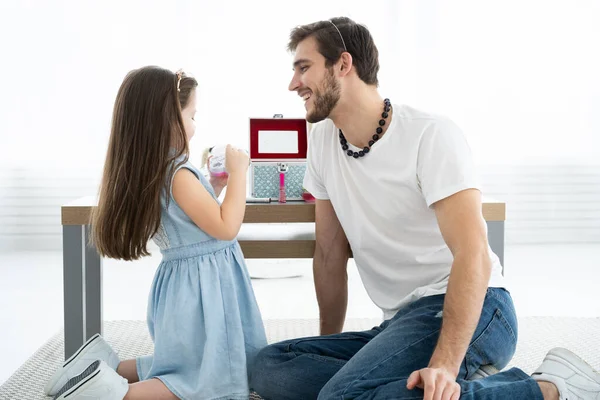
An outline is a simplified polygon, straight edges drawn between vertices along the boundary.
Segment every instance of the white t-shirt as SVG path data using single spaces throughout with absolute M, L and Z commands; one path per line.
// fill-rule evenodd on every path
M 329 118 L 313 126 L 309 141 L 304 187 L 316 198 L 330 200 L 352 248 L 354 259 L 366 290 L 375 304 L 383 310 L 385 319 L 391 318 L 399 309 L 421 297 L 445 293 L 453 260 L 453 256 L 441 234 L 432 204 L 464 189 L 479 187 L 470 148 L 460 129 L 449 119 L 424 113 L 407 106 L 394 105 L 388 130 L 363 158 L 349 157 L 341 147 L 338 130 Z M 490 249 L 492 269 L 489 287 L 505 287 L 499 259 Z M 352 150 L 361 150 L 349 145 Z

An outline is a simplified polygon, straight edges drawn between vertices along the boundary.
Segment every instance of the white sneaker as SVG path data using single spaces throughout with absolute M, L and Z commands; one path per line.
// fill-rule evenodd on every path
M 549 351 L 540 367 L 531 376 L 537 381 L 546 381 L 554 384 L 558 388 L 560 400 L 600 400 L 600 374 L 596 371 L 588 364 L 569 350 L 561 348 L 555 348 Z
M 72 378 L 58 391 L 52 400 L 123 400 L 129 388 L 128 383 L 126 379 L 118 375 L 116 371 L 109 366 L 103 361 L 97 360 L 90 365 L 80 374 Z
M 93 362 L 97 360 L 102 360 L 113 369 L 116 370 L 120 362 L 118 355 L 104 339 L 98 333 L 89 339 L 83 346 L 60 367 L 57 370 L 44 387 L 44 393 L 48 396 L 54 396 L 60 388 L 64 386 L 68 380 L 79 374 Z
M 499 372 L 499 370 L 492 365 L 481 365 L 478 370 L 474 372 L 472 376 L 467 379 L 469 380 L 474 380 L 483 379 Z

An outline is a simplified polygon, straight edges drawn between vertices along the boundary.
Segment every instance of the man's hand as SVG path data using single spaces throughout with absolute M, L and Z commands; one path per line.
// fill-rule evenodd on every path
M 424 400 L 459 400 L 461 390 L 460 386 L 456 381 L 456 375 L 442 368 L 425 368 L 413 372 L 409 377 L 407 383 L 407 387 L 410 391 L 416 387 L 424 389 Z

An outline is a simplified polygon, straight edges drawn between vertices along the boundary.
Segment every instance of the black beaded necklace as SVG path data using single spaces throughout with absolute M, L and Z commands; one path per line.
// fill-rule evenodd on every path
M 383 132 L 383 128 L 382 128 L 385 124 L 391 108 L 390 100 L 386 98 L 384 101 L 384 110 L 382 114 L 381 113 L 382 118 L 379 122 L 379 127 L 376 128 L 376 133 L 372 136 L 372 140 L 369 141 L 367 146 L 358 152 L 354 152 L 353 150 L 349 149 L 348 143 L 341 129 L 339 129 L 339 136 L 341 145 L 343 150 L 346 151 L 346 154 L 355 158 L 363 157 L 365 154 L 369 153 L 370 149 L 380 138 L 381 133 Z

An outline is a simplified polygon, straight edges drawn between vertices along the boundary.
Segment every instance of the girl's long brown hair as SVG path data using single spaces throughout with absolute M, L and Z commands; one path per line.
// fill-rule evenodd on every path
M 114 106 L 111 132 L 99 194 L 98 205 L 92 216 L 92 240 L 101 256 L 126 260 L 135 260 L 148 255 L 147 242 L 157 231 L 160 225 L 161 209 L 161 193 L 169 193 L 176 159 L 184 155 L 181 162 L 187 161 L 189 150 L 181 111 L 187 104 L 197 85 L 196 80 L 181 73 L 181 80 L 177 74 L 162 68 L 151 66 L 132 71 L 126 76 L 118 92 Z

